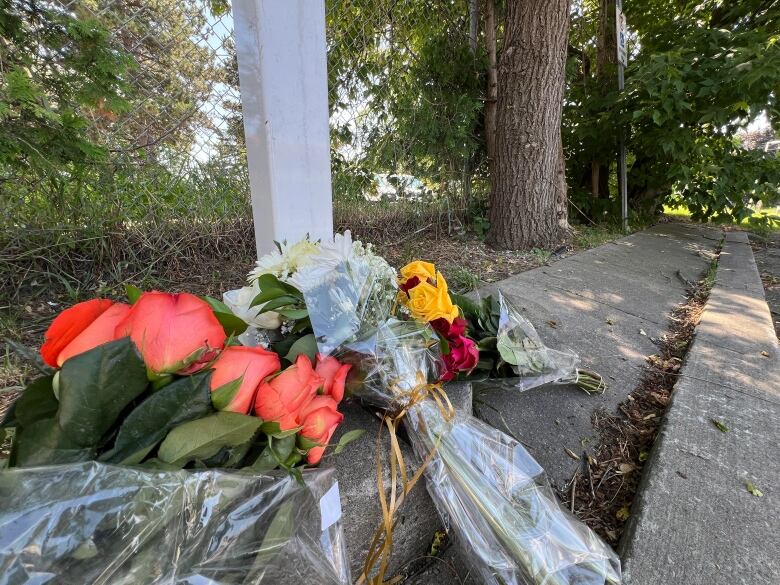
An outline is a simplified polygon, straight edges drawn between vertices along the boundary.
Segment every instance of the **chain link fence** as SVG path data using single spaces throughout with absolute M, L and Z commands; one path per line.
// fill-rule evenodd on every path
M 97 107 L 85 112 L 94 141 L 108 150 L 105 160 L 78 179 L 66 181 L 57 205 L 48 205 L 52 195 L 40 196 L 36 205 L 29 205 L 43 186 L 37 177 L 4 201 L 13 205 L 14 224 L 25 225 L 63 222 L 173 220 L 189 219 L 207 221 L 233 217 L 250 217 L 248 181 L 232 16 L 228 0 L 61 0 L 45 3 L 82 20 L 93 20 L 109 31 L 115 49 L 128 55 L 126 108 Z M 345 217 L 359 203 L 377 203 L 374 208 L 389 210 L 389 204 L 429 214 L 432 206 L 450 222 L 464 213 L 472 188 L 486 177 L 480 137 L 484 69 L 474 30 L 476 0 L 328 0 L 326 6 L 333 186 L 338 224 L 360 222 L 367 217 Z

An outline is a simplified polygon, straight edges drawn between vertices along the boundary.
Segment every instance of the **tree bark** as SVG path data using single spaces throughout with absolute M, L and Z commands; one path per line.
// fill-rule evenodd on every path
M 487 86 L 485 110 L 485 123 L 486 149 L 491 180 L 495 181 L 496 120 L 497 96 L 497 51 L 495 9 L 495 0 L 485 0 L 485 40 L 488 59 Z
M 561 132 L 561 119 L 565 80 L 565 66 L 569 17 L 569 0 L 507 0 L 505 37 L 498 72 L 495 169 L 490 205 L 488 243 L 501 250 L 556 246 L 568 234 L 568 220 L 565 169 Z
M 598 90 L 603 97 L 615 83 L 616 75 L 617 47 L 617 37 L 615 17 L 616 11 L 615 0 L 599 0 L 599 27 L 597 41 L 596 80 Z M 595 159 L 592 163 L 592 193 L 595 198 L 609 199 L 609 165 L 607 161 Z

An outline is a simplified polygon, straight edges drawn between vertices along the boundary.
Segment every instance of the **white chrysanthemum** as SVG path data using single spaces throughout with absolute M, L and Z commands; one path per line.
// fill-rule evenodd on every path
M 277 250 L 263 256 L 256 262 L 256 266 L 248 275 L 249 282 L 255 282 L 260 275 L 271 274 L 285 282 L 302 267 L 309 265 L 319 249 L 319 244 L 306 238 L 291 245 L 284 243 L 280 244 L 281 251 Z
M 395 283 L 395 271 L 382 257 L 374 255 L 370 244 L 366 245 L 359 241 L 353 241 L 349 229 L 342 234 L 335 234 L 333 242 L 324 242 L 320 244 L 318 251 L 309 258 L 305 266 L 301 266 L 289 279 L 290 284 L 303 291 L 310 290 L 337 276 L 336 269 L 342 265 L 350 265 L 353 276 L 357 276 L 355 272 L 367 274 L 371 274 L 373 278 L 386 278 Z

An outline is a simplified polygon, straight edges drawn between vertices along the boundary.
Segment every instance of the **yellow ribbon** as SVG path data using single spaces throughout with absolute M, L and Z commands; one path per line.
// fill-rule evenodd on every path
M 454 408 L 440 383 L 430 384 L 419 380 L 417 386 L 410 392 L 405 392 L 397 387 L 391 388 L 391 392 L 408 396 L 406 403 L 395 415 L 385 414 L 377 436 L 376 472 L 382 519 L 375 532 L 364 563 L 363 571 L 355 585 L 392 585 L 399 582 L 403 577 L 399 575 L 386 581 L 384 576 L 388 567 L 392 551 L 394 526 L 397 512 L 408 494 L 422 476 L 437 450 L 439 439 L 435 443 L 414 475 L 409 479 L 404 459 L 397 436 L 397 430 L 400 423 L 413 406 L 430 397 L 434 401 L 445 420 L 451 420 L 455 414 Z M 384 477 L 382 465 L 381 440 L 382 429 L 386 426 L 390 434 L 390 495 L 389 502 L 385 491 Z M 398 483 L 399 475 L 402 490 L 398 494 Z M 376 574 L 371 576 L 376 566 Z

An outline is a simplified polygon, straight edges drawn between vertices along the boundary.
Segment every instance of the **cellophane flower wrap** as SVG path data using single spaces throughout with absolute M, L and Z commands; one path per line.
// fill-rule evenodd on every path
M 444 361 L 435 332 L 429 325 L 418 320 L 398 320 L 388 300 L 397 285 L 393 276 L 360 258 L 346 258 L 308 279 L 305 267 L 298 281 L 305 298 L 320 351 L 335 354 L 340 360 L 356 364 L 353 368 L 360 378 L 360 385 L 351 390 L 365 401 L 392 412 L 408 411 L 403 421 L 418 461 L 428 463 L 425 473 L 428 490 L 440 514 L 471 569 L 487 584 L 527 585 L 597 585 L 621 583 L 620 564 L 614 552 L 599 537 L 560 506 L 540 466 L 518 441 L 466 414 L 454 413 L 421 389 L 440 379 Z
M 573 384 L 589 394 L 605 392 L 606 386 L 600 374 L 580 367 L 580 358 L 574 351 L 554 349 L 546 346 L 529 320 L 499 292 L 476 300 L 466 297 L 454 295 L 465 317 L 468 333 L 476 340 L 479 351 L 479 362 L 471 379 L 480 386 L 513 387 L 522 391 L 548 384 Z
M 288 475 L 260 475 L 237 470 L 159 470 L 86 462 L 73 464 L 13 469 L 0 473 L 0 580 L 4 583 L 58 583 L 142 585 L 181 583 L 221 585 L 304 583 L 311 585 L 348 585 L 350 581 L 341 526 L 335 475 L 332 469 L 305 470 L 303 485 Z

